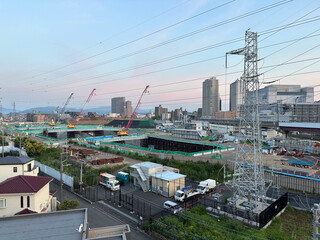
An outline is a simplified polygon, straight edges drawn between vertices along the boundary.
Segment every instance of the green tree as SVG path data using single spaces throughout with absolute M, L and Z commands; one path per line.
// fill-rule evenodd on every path
M 60 203 L 59 208 L 61 210 L 65 210 L 76 209 L 80 205 L 79 201 L 75 200 L 72 200 L 66 199 Z

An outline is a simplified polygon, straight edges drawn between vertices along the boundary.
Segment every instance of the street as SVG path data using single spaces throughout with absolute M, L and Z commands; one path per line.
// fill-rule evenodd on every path
M 64 198 L 72 200 L 77 200 L 81 203 L 79 208 L 88 208 L 88 224 L 89 228 L 96 228 L 117 225 L 126 224 L 130 224 L 131 234 L 131 239 L 136 240 L 143 240 L 152 239 L 151 237 L 137 229 L 137 224 L 128 218 L 109 208 L 102 208 L 99 203 L 94 203 L 90 204 L 88 201 L 84 200 L 80 197 L 65 189 L 64 188 L 63 194 Z M 50 185 L 50 189 L 57 191 L 55 195 L 59 201 L 60 191 L 60 187 L 58 184 L 51 182 Z

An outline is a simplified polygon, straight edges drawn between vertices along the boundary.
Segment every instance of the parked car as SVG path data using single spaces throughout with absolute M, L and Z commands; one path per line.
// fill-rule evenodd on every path
M 164 206 L 165 209 L 168 210 L 174 214 L 178 214 L 179 213 L 183 210 L 177 203 L 170 201 L 165 201 L 163 206 Z

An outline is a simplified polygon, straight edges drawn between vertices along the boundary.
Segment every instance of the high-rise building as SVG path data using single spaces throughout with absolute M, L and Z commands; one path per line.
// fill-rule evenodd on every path
M 130 101 L 126 101 L 125 104 L 124 111 L 124 115 L 126 118 L 130 118 L 132 114 L 132 102 Z
M 231 84 L 230 85 L 230 97 L 229 95 L 230 103 L 230 111 L 237 111 L 239 112 L 241 104 L 243 103 L 243 95 L 242 90 L 241 90 L 243 86 L 243 82 L 238 79 L 236 81 Z
M 263 105 L 266 104 L 274 104 L 279 103 L 284 104 L 307 103 L 313 103 L 314 101 L 314 88 L 312 87 L 307 87 L 303 88 L 302 89 L 300 85 L 270 85 L 258 90 L 259 103 Z
M 213 77 L 209 79 L 208 79 L 203 82 L 203 86 L 202 107 L 202 116 L 206 118 L 214 118 L 214 114 L 219 111 L 220 106 L 219 97 L 219 80 L 215 78 L 217 77 Z
M 157 107 L 155 107 L 155 115 L 158 116 L 156 115 L 161 116 L 162 116 L 163 113 L 168 113 L 168 108 L 164 108 L 160 105 Z
M 125 97 L 116 97 L 111 99 L 111 112 L 113 113 L 117 113 L 121 115 L 125 114 L 124 113 L 125 101 Z

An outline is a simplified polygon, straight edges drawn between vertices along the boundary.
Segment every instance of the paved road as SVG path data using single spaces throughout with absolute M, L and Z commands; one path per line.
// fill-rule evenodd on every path
M 109 226 L 125 224 L 129 224 L 131 229 L 131 239 L 136 240 L 148 240 L 152 238 L 138 230 L 136 223 L 115 211 L 110 208 L 102 208 L 99 203 L 95 203 L 91 204 L 74 194 L 64 189 L 64 198 L 79 200 L 80 204 L 80 208 L 88 208 L 88 219 L 89 227 L 92 228 L 104 227 Z M 59 201 L 60 193 L 60 186 L 55 183 L 50 182 L 50 189 L 58 190 L 55 195 Z

